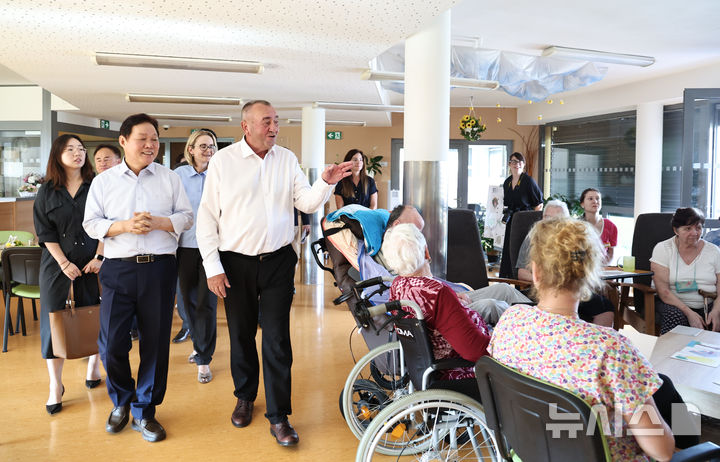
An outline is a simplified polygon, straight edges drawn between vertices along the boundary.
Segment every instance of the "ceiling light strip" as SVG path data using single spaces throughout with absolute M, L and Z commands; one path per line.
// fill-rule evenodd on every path
M 559 46 L 551 46 L 544 49 L 542 55 L 560 58 L 617 64 L 631 65 L 645 67 L 652 65 L 655 61 L 654 57 L 649 56 L 625 54 L 583 49 L 563 47 Z
M 151 55 L 128 54 L 104 52 L 95 52 L 95 62 L 99 65 L 120 66 L 190 70 L 225 72 L 254 73 L 258 74 L 263 72 L 264 68 L 263 63 L 252 61 L 247 61 L 214 59 L 183 57 Z
M 176 120 L 199 121 L 222 122 L 229 122 L 233 120 L 230 116 L 210 115 L 203 115 L 181 114 L 147 114 L 150 116 L 157 119 L 168 120 Z
M 326 120 L 325 123 L 327 125 L 350 126 L 366 126 L 366 121 L 337 120 Z M 288 124 L 293 125 L 302 124 L 302 119 L 296 119 L 290 118 L 286 120 Z
M 454 77 L 450 77 L 450 87 L 477 89 L 480 90 L 496 90 L 499 86 L 499 82 L 495 81 Z M 368 69 L 363 72 L 360 78 L 364 80 L 383 81 L 390 81 L 403 82 L 405 77 L 403 72 L 381 71 L 376 71 Z
M 364 110 L 373 111 L 396 112 L 403 112 L 404 107 L 400 105 L 392 105 L 372 104 L 360 103 L 338 102 L 326 102 L 318 101 L 313 103 L 313 108 L 321 108 L 333 110 Z
M 128 93 L 125 98 L 128 102 L 151 103 L 193 104 L 220 105 L 231 105 L 238 106 L 242 104 L 242 99 L 231 97 L 192 96 L 170 95 L 138 94 L 136 93 Z

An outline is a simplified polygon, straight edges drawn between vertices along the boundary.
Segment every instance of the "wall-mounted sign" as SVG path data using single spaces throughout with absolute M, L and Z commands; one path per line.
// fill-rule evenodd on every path
M 342 132 L 340 131 L 327 131 L 326 134 L 326 138 L 329 140 L 341 140 L 342 138 Z
M 100 119 L 100 128 L 103 129 L 109 129 L 110 127 L 110 123 L 108 120 Z

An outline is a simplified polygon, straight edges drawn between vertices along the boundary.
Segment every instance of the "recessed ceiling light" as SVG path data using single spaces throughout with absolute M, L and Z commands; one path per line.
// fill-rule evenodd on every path
M 114 53 L 104 52 L 95 52 L 95 62 L 99 65 L 124 66 L 150 68 L 161 68 L 187 70 L 195 70 L 225 72 L 254 73 L 258 74 L 263 72 L 263 64 L 259 62 L 217 59 L 148 55 Z
M 237 106 L 242 104 L 242 99 L 238 98 L 228 97 L 193 96 L 167 95 L 139 94 L 129 93 L 126 96 L 126 100 L 130 102 L 163 103 L 186 104 L 228 105 L 233 105 Z
M 172 120 L 204 121 L 219 122 L 229 122 L 233 120 L 230 116 L 210 115 L 203 115 L 181 114 L 147 114 L 155 119 Z
M 573 48 L 557 46 L 551 46 L 543 50 L 542 56 L 551 56 L 553 57 L 606 63 L 630 65 L 645 67 L 652 65 L 655 61 L 654 57 L 648 56 L 625 54 Z

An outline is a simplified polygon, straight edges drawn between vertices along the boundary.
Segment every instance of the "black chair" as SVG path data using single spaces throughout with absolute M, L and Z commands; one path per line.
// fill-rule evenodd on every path
M 452 282 L 465 283 L 476 289 L 487 287 L 490 282 L 505 282 L 520 287 L 527 287 L 529 283 L 515 279 L 497 278 L 488 278 L 486 265 L 481 243 L 478 224 L 473 211 L 465 209 L 448 209 L 448 216 L 447 274 L 446 279 Z
M 39 299 L 39 274 L 41 255 L 41 247 L 11 247 L 3 250 L 1 256 L 3 276 L 3 286 L 5 297 L 5 311 L 3 341 L 3 352 L 7 352 L 8 335 L 13 335 L 12 322 L 10 314 L 10 302 L 12 297 L 18 297 L 17 323 L 16 334 L 22 325 L 22 335 L 26 336 L 26 326 L 22 299 L 27 298 L 33 300 L 33 309 L 35 299 Z
M 652 277 L 635 277 L 632 283 L 617 283 L 621 290 L 619 306 L 619 320 L 630 324 L 639 331 L 651 335 L 657 335 L 655 308 L 655 302 L 656 290 L 651 287 Z M 649 213 L 640 215 L 636 218 L 632 244 L 632 254 L 636 258 L 635 266 L 637 270 L 650 270 L 650 260 L 655 245 L 674 236 L 674 232 L 671 225 L 672 213 Z M 629 288 L 633 288 L 633 297 L 629 296 Z M 628 308 L 634 305 L 634 309 Z M 618 330 L 623 326 L 617 326 Z
M 476 373 L 487 424 L 495 433 L 501 455 L 507 460 L 513 460 L 514 455 L 525 461 L 546 462 L 563 460 L 606 461 L 611 460 L 601 421 L 586 402 L 569 391 L 518 372 L 485 355 L 476 364 Z M 714 460 L 720 456 L 720 446 L 708 442 L 674 453 L 673 462 Z
M 541 220 L 543 215 L 543 211 L 521 211 L 513 214 L 512 219 L 512 224 L 510 228 L 509 249 L 503 249 L 503 252 L 509 252 L 510 260 L 512 267 L 514 277 L 518 277 L 516 267 L 520 249 L 525 238 L 529 233 L 532 227 L 536 222 Z

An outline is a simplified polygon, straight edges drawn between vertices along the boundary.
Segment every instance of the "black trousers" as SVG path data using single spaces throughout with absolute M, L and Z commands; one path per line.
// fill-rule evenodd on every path
M 289 325 L 290 311 L 293 295 L 295 266 L 298 259 L 290 244 L 271 254 L 261 258 L 232 252 L 220 252 L 221 261 L 231 287 L 227 289 L 225 305 L 231 348 L 231 370 L 235 387 L 235 397 L 245 400 L 254 401 L 257 395 L 259 380 L 259 365 L 255 340 L 258 322 L 258 314 L 261 313 L 263 374 L 267 411 L 265 415 L 272 424 L 283 422 L 291 412 L 291 380 L 292 352 Z
M 216 345 L 217 332 L 216 325 L 217 296 L 209 290 L 200 252 L 197 248 L 189 248 L 179 247 L 177 251 L 179 284 L 190 329 L 192 333 L 193 348 L 197 352 L 196 365 L 206 365 L 210 364 Z
M 103 263 L 100 276 L 103 291 L 101 302 L 100 325 L 100 342 L 106 341 L 104 351 L 101 355 L 107 374 L 107 387 L 109 395 L 115 407 L 130 404 L 133 417 L 140 419 L 154 417 L 156 408 L 163 400 L 167 384 L 170 336 L 177 277 L 176 257 L 170 255 L 151 263 L 138 263 L 107 259 Z M 129 334 L 134 316 L 138 320 L 140 362 L 137 375 L 137 387 L 132 376 L 129 359 L 129 352 L 132 346 Z

